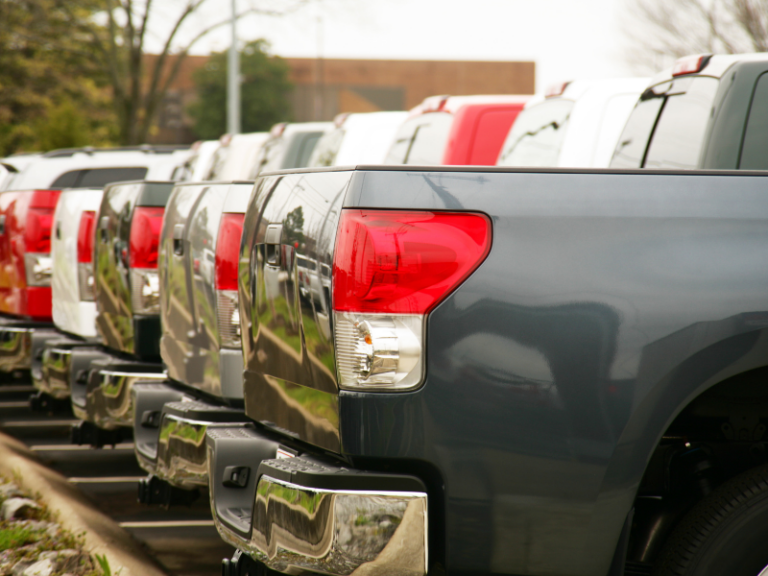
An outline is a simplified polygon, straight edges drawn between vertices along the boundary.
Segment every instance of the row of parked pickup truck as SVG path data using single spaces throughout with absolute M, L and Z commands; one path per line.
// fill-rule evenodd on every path
M 242 135 L 186 149 L 65 150 L 2 160 L 9 173 L 0 196 L 0 366 L 9 381 L 30 375 L 39 392 L 30 401 L 40 411 L 72 410 L 82 422 L 72 430 L 72 441 L 99 447 L 133 438 L 136 457 L 149 476 L 138 487 L 142 502 L 172 505 L 207 493 L 218 532 L 239 551 L 224 563 L 224 576 L 311 572 L 336 575 L 434 574 L 767 576 L 768 569 L 768 172 L 768 77 L 768 54 L 690 57 L 652 80 L 569 84 L 540 97 L 436 97 L 411 112 L 351 115 L 335 123 L 278 125 L 269 135 Z

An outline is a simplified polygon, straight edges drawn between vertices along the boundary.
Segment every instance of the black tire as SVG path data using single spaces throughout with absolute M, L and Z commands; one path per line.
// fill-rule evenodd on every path
M 670 536 L 664 547 L 656 564 L 653 576 L 758 576 L 764 568 L 768 567 L 768 466 L 762 466 L 746 472 L 728 481 L 696 505 L 683 519 Z

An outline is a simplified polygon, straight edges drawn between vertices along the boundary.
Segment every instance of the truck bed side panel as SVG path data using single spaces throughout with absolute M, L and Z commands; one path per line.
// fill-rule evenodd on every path
M 444 484 L 446 561 L 448 570 L 477 570 L 519 574 L 605 575 L 649 457 L 668 425 L 691 399 L 722 379 L 767 364 L 768 352 L 768 177 L 754 174 L 506 173 L 498 171 L 370 171 L 354 174 L 346 205 L 390 209 L 477 210 L 493 217 L 492 252 L 478 270 L 430 315 L 427 331 L 427 380 L 419 391 L 403 394 L 339 393 L 343 453 L 395 463 L 426 461 L 438 467 Z
M 253 187 L 252 183 L 236 184 L 221 184 L 205 185 L 181 185 L 176 187 L 167 207 L 161 239 L 159 266 L 161 289 L 161 306 L 162 326 L 161 355 L 172 379 L 215 396 L 223 397 L 221 378 L 221 351 L 217 309 L 216 271 L 215 262 L 220 221 L 224 210 L 243 211 Z
M 339 451 L 338 388 L 336 382 L 333 341 L 331 333 L 330 282 L 333 252 L 340 209 L 352 172 L 326 172 L 311 185 L 302 174 L 263 179 L 252 196 L 244 227 L 239 274 L 241 317 L 249 323 L 243 333 L 244 371 L 244 387 L 250 386 L 252 394 L 246 402 L 246 413 L 254 419 L 272 424 L 330 450 Z
M 170 378 L 193 385 L 197 382 L 198 370 L 192 370 L 188 367 L 193 345 L 189 338 L 189 334 L 194 334 L 197 322 L 194 316 L 194 308 L 186 274 L 189 258 L 188 242 L 186 238 L 187 225 L 190 215 L 208 187 L 199 185 L 180 185 L 175 187 L 167 206 L 160 238 L 158 264 L 161 299 L 161 335 L 160 350 Z

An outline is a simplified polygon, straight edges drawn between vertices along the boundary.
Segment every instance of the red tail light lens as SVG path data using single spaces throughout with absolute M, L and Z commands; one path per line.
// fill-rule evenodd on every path
M 159 240 L 165 207 L 138 207 L 134 210 L 129 241 L 130 259 L 130 268 L 157 269 Z
M 84 211 L 81 216 L 78 232 L 77 250 L 78 260 L 79 263 L 92 263 L 95 216 L 95 211 Z
M 51 233 L 55 208 L 29 207 L 27 215 L 25 242 L 25 251 L 28 253 L 50 253 Z
M 216 290 L 237 290 L 237 281 L 239 250 L 243 227 L 244 214 L 232 213 L 224 213 L 221 218 L 215 255 L 216 285 Z
M 334 262 L 334 311 L 415 314 L 425 314 L 431 310 L 470 275 L 482 262 L 489 252 L 491 241 L 491 222 L 485 215 L 474 213 L 418 212 L 362 210 L 344 210 L 341 219 Z

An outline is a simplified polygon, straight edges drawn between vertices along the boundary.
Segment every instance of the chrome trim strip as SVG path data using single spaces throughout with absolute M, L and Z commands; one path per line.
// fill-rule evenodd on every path
M 345 576 L 364 566 L 363 571 L 372 570 L 377 574 L 424 576 L 428 565 L 428 519 L 427 494 L 422 492 L 351 491 L 309 488 L 262 475 L 257 484 L 250 539 L 246 543 L 227 530 L 222 537 L 272 569 L 283 572 L 310 570 L 332 575 Z M 217 529 L 222 524 L 216 519 Z

